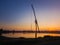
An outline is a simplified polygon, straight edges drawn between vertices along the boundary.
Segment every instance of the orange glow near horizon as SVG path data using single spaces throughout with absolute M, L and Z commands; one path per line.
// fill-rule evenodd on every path
M 3 26 L 1 26 L 0 27 L 1 28 L 6 29 L 13 30 L 35 30 L 35 25 L 29 26 L 31 25 L 21 25 L 17 26 L 19 25 L 13 25 L 15 26 L 9 25 L 11 26 L 4 26 L 5 27 L 3 28 Z M 53 31 L 60 30 L 60 27 L 55 26 L 57 27 L 53 26 L 39 26 L 39 30 L 43 31 L 47 30 L 45 31 Z

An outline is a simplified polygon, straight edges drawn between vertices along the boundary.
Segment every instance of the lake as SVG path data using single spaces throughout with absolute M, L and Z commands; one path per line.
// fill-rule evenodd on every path
M 2 34 L 2 36 L 10 37 L 15 38 L 23 37 L 28 38 L 35 38 L 35 33 L 8 33 L 6 34 Z M 37 36 L 40 37 L 44 37 L 45 35 L 54 36 L 60 36 L 60 34 L 56 34 L 50 33 L 38 33 Z

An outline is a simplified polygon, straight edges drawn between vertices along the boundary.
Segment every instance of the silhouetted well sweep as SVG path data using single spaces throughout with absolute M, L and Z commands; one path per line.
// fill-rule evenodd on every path
M 31 4 L 32 9 L 34 14 L 35 20 L 36 31 L 35 34 L 35 38 L 37 38 L 37 30 L 39 30 L 39 28 L 36 16 L 34 6 L 33 8 L 33 4 Z

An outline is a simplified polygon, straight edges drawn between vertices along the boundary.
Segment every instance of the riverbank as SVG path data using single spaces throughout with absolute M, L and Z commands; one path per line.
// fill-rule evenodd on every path
M 35 38 L 26 38 L 22 37 L 18 38 L 11 38 L 0 36 L 0 44 L 3 45 L 60 45 L 60 37 L 47 36 Z

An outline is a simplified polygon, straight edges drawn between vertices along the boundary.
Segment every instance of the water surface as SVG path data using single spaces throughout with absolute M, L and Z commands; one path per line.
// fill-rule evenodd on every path
M 15 38 L 23 37 L 28 38 L 35 38 L 35 33 L 9 33 L 5 34 L 2 34 L 3 36 Z M 38 33 L 38 35 L 36 36 L 40 37 L 44 37 L 45 35 L 56 36 L 60 36 L 60 34 L 56 34 L 48 33 Z

